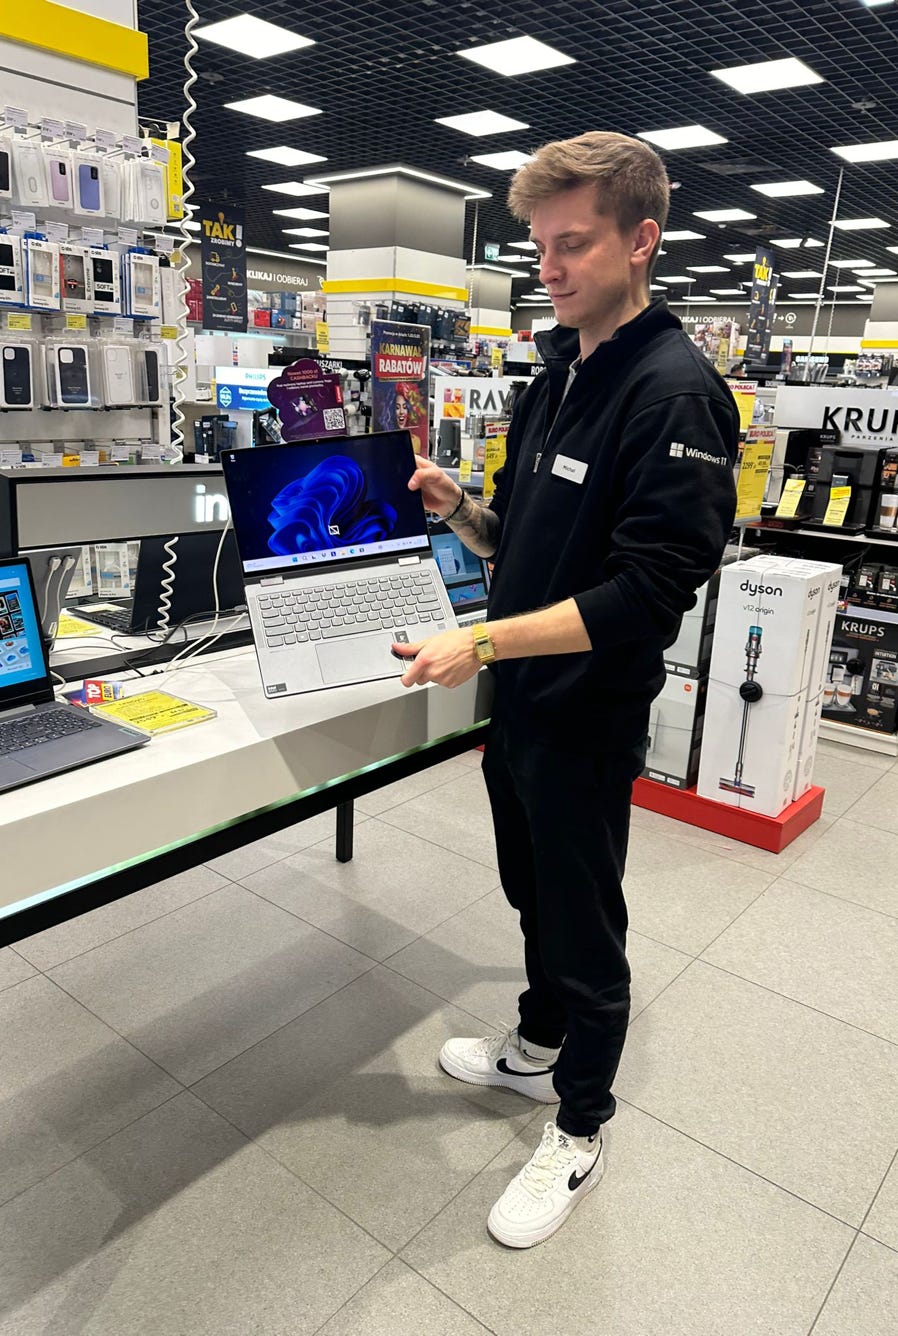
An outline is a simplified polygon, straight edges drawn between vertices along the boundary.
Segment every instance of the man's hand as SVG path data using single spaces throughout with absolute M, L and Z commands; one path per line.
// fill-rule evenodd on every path
M 400 680 L 406 688 L 416 684 L 432 682 L 450 688 L 458 686 L 471 678 L 478 672 L 480 665 L 474 647 L 473 637 L 469 629 L 453 629 L 430 638 L 417 644 L 405 644 L 394 642 L 392 648 L 395 654 L 415 660 Z
M 421 492 L 425 508 L 430 511 L 441 516 L 449 515 L 456 507 L 462 494 L 462 489 L 441 469 L 433 462 L 416 455 L 415 460 L 415 471 L 408 483 L 409 490 Z

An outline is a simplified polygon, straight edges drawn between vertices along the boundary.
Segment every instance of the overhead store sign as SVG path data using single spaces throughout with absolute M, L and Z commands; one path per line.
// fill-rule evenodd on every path
M 775 421 L 777 428 L 819 428 L 839 431 L 842 445 L 867 445 L 888 446 L 898 444 L 898 392 L 848 389 L 831 389 L 813 386 L 780 386 L 777 391 Z
M 497 416 L 505 412 L 517 380 L 522 378 L 507 377 L 499 378 L 459 378 L 437 377 L 435 383 L 434 411 L 436 423 L 445 418 L 455 418 L 464 419 L 470 412 Z
M 768 247 L 758 247 L 754 261 L 750 304 L 748 315 L 748 328 L 745 352 L 748 360 L 765 360 L 769 349 L 774 317 L 775 302 L 778 279 L 774 272 L 774 258 L 772 249 Z

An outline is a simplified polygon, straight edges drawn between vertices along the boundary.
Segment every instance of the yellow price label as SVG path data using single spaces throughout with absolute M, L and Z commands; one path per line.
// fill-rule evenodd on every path
M 830 498 L 823 520 L 824 525 L 840 527 L 844 524 L 852 494 L 852 488 L 849 486 L 831 487 Z
M 21 313 L 9 313 L 7 320 L 7 328 L 10 330 L 31 331 L 32 327 L 32 318 L 31 314 Z
M 179 335 L 179 330 L 177 326 L 162 325 L 161 330 L 161 337 L 165 340 L 176 340 Z
M 790 479 L 785 483 L 781 497 L 775 513 L 778 518 L 795 518 L 807 483 L 802 479 Z
M 748 441 L 743 448 L 737 484 L 737 505 L 735 517 L 737 521 L 754 518 L 760 515 L 769 470 L 773 453 L 773 443 L 768 440 Z
M 87 330 L 87 316 L 84 314 L 68 314 L 66 317 L 66 330 Z
M 471 482 L 473 467 L 473 461 L 469 459 L 464 459 L 460 461 L 459 470 L 459 483 Z
M 215 710 L 175 696 L 163 691 L 146 691 L 139 694 L 95 707 L 93 712 L 125 724 L 132 724 L 148 733 L 164 733 L 217 717 Z
M 504 432 L 487 438 L 485 446 L 483 495 L 485 499 L 491 498 L 495 491 L 495 473 L 505 464 L 507 436 Z
M 81 462 L 80 453 L 76 453 L 74 454 L 63 454 L 62 459 L 62 467 L 79 467 Z
M 326 321 L 316 321 L 315 329 L 316 335 L 316 346 L 318 351 L 324 353 L 329 352 L 329 329 Z

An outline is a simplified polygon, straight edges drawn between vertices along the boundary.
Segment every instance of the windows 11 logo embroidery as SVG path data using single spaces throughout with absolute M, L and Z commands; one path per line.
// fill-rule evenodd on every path
M 687 459 L 696 459 L 708 463 L 720 466 L 727 466 L 727 459 L 686 445 L 681 442 L 671 442 L 669 451 L 670 458 Z
M 291 482 L 274 497 L 268 519 L 273 532 L 268 541 L 269 550 L 276 555 L 290 555 L 320 551 L 331 546 L 333 537 L 339 535 L 342 545 L 382 542 L 393 534 L 398 519 L 397 512 L 388 502 L 366 496 L 366 479 L 358 465 L 347 457 L 336 455 L 325 460 L 304 477 Z

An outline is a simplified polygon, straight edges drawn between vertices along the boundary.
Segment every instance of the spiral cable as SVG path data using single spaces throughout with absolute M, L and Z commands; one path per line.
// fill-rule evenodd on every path
M 170 613 L 173 588 L 176 576 L 175 569 L 178 557 L 177 548 L 179 540 L 179 535 L 174 535 L 164 543 L 164 550 L 169 556 L 162 566 L 163 577 L 160 584 L 160 598 L 157 610 L 157 627 L 164 633 L 168 632 L 170 625 Z
M 187 47 L 184 59 L 184 66 L 187 76 L 182 91 L 187 105 L 182 120 L 184 132 L 182 143 L 183 171 L 183 211 L 180 223 L 180 260 L 176 271 L 180 280 L 180 310 L 182 329 L 176 341 L 174 400 L 173 443 L 174 451 L 171 464 L 182 464 L 184 456 L 184 425 L 186 418 L 181 406 L 185 397 L 184 376 L 177 373 L 186 365 L 188 357 L 186 344 L 189 337 L 187 322 L 189 307 L 187 300 L 188 285 L 185 275 L 189 264 L 188 251 L 193 239 L 186 227 L 192 212 L 188 203 L 195 192 L 191 176 L 195 161 L 189 147 L 197 136 L 191 120 L 198 106 L 191 93 L 198 77 L 192 62 L 199 49 L 193 33 L 200 20 L 192 0 L 183 0 L 189 16 L 185 28 Z

